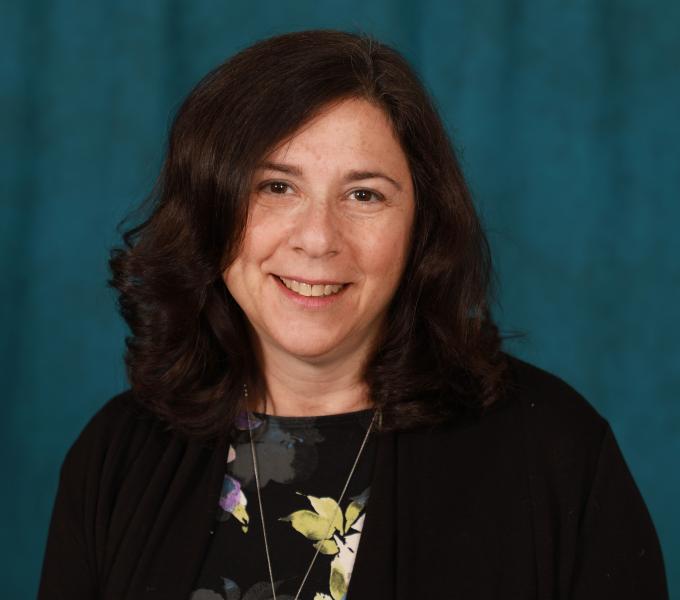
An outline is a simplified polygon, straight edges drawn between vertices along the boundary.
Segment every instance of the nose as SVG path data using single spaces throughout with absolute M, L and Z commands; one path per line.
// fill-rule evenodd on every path
M 310 199 L 301 206 L 297 212 L 289 238 L 289 242 L 294 249 L 304 253 L 311 257 L 322 257 L 338 253 L 340 244 L 339 217 L 335 212 L 331 202 L 325 200 Z

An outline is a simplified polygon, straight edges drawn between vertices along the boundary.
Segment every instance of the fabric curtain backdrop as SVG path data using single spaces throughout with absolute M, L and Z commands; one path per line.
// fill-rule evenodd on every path
M 399 48 L 412 62 L 433 94 L 451 133 L 489 232 L 498 271 L 502 303 L 496 313 L 504 331 L 527 334 L 508 345 L 511 351 L 567 379 L 608 418 L 654 518 L 666 558 L 671 595 L 680 595 L 680 468 L 680 436 L 678 310 L 680 303 L 680 150 L 680 35 L 680 4 L 672 0 L 641 1 L 415 0 L 261 2 L 227 1 L 108 2 L 17 0 L 2 5 L 0 45 L 2 66 L 2 195 L 0 231 L 3 396 L 0 440 L 4 487 L 0 502 L 4 599 L 34 596 L 59 469 L 65 451 L 91 414 L 109 397 L 126 386 L 122 358 L 125 328 L 115 311 L 113 294 L 106 289 L 108 249 L 117 242 L 116 223 L 149 192 L 159 167 L 170 117 L 192 85 L 210 68 L 259 38 L 292 30 L 327 27 L 369 32 Z

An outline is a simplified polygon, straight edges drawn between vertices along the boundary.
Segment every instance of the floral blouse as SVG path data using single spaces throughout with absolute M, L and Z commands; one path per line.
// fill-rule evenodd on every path
M 340 600 L 345 598 L 364 522 L 376 449 L 374 435 L 370 434 L 339 507 L 338 501 L 373 415 L 373 408 L 359 411 L 316 417 L 285 417 L 251 413 L 251 423 L 272 572 L 278 600 L 293 600 L 315 553 L 319 552 L 299 596 L 300 600 Z M 247 419 L 244 413 L 234 425 L 226 463 L 226 470 L 211 543 L 190 600 L 268 600 L 272 594 L 258 503 Z

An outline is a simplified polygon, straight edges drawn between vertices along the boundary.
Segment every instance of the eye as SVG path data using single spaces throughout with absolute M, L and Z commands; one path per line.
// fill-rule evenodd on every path
M 357 195 L 354 197 L 359 201 L 363 203 L 369 203 L 379 201 L 383 199 L 382 195 L 367 189 L 359 189 L 351 192 L 351 194 Z
M 276 195 L 284 195 L 290 186 L 284 182 L 278 181 L 272 181 L 264 183 L 260 187 L 260 189 Z

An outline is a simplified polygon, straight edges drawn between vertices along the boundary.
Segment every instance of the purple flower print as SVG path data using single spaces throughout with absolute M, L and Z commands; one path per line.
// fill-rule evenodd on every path
M 241 485 L 239 481 L 228 475 L 225 476 L 219 502 L 220 507 L 225 511 L 232 513 L 241 500 Z

